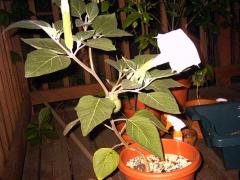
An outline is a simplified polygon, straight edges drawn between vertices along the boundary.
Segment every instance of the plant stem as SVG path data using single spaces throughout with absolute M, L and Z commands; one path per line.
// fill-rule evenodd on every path
M 67 54 L 70 58 L 71 58 L 85 70 L 91 74 L 98 82 L 102 88 L 105 94 L 105 96 L 108 96 L 109 94 L 109 92 L 106 87 L 102 81 L 99 77 L 94 70 L 95 69 L 92 69 L 87 66 L 76 57 L 74 53 L 65 48 L 60 42 L 54 39 L 53 39 Z
M 125 141 L 117 130 L 115 124 L 113 120 L 109 121 L 111 122 L 112 128 L 115 134 L 124 146 L 130 150 L 137 152 L 143 159 L 144 160 L 145 170 L 147 172 L 149 172 L 149 165 L 145 156 L 144 153 L 143 153 L 139 150 L 138 149 L 131 146 Z
M 92 48 L 89 47 L 88 49 L 89 49 L 88 53 L 89 51 L 89 56 L 90 66 L 93 72 L 94 71 L 95 72 L 93 61 L 92 54 Z

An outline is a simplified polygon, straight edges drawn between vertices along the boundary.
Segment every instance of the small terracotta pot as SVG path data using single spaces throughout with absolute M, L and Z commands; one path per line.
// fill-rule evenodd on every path
M 184 109 L 185 104 L 187 100 L 188 89 L 190 88 L 191 84 L 188 80 L 184 79 L 179 79 L 181 80 L 176 80 L 184 86 L 181 87 L 173 88 L 171 91 L 177 102 L 181 109 Z
M 163 149 L 164 149 L 164 153 L 168 153 L 181 155 L 189 159 L 192 163 L 192 164 L 187 167 L 173 172 L 157 173 L 142 172 L 129 168 L 125 165 L 129 159 L 134 158 L 134 157 L 139 155 L 138 153 L 130 150 L 126 148 L 121 151 L 120 154 L 120 159 L 119 168 L 125 175 L 127 180 L 194 180 L 194 175 L 196 171 L 199 167 L 201 163 L 201 159 L 200 154 L 196 148 L 186 143 L 169 139 L 162 139 Z M 132 146 L 137 148 L 142 151 L 145 155 L 150 154 L 146 150 L 142 148 L 137 144 L 135 143 L 136 144 L 132 144 Z
M 183 136 L 183 141 L 189 144 L 194 145 L 195 145 L 195 144 L 197 140 L 197 135 L 196 131 L 192 129 L 186 129 L 188 128 L 182 130 Z
M 219 103 L 215 100 L 211 99 L 193 99 L 195 100 L 190 100 L 186 102 L 185 107 L 185 109 L 193 106 L 203 105 L 212 104 Z M 197 138 L 199 139 L 203 139 L 203 135 L 198 121 L 190 120 L 192 119 L 188 118 L 190 127 L 194 130 L 195 130 L 197 134 Z

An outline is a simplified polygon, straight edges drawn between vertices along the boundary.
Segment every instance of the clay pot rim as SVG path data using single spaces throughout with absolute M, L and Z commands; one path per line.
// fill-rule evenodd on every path
M 175 140 L 162 138 L 163 139 L 161 139 L 163 143 L 167 143 L 167 141 L 170 141 L 172 143 L 183 143 L 189 148 L 191 152 L 195 154 L 195 159 L 192 163 L 192 164 L 182 169 L 181 169 L 171 172 L 158 173 L 144 172 L 139 171 L 129 168 L 125 165 L 121 159 L 121 158 L 126 151 L 131 151 L 131 150 L 124 148 L 120 153 L 120 162 L 118 166 L 121 171 L 125 174 L 131 174 L 132 177 L 135 177 L 148 178 L 150 177 L 155 178 L 159 177 L 164 178 L 176 178 L 176 176 L 179 178 L 184 177 L 193 173 L 198 169 L 201 163 L 201 156 L 198 150 L 192 146 L 187 143 L 183 142 L 179 142 Z M 137 143 L 134 143 L 131 145 L 135 146 L 137 145 L 138 147 Z

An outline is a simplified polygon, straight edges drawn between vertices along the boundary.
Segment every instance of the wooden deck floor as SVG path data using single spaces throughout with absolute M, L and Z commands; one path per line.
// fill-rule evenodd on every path
M 73 142 L 68 138 L 61 136 L 62 132 L 56 123 L 56 126 L 59 132 L 60 138 L 56 140 L 47 142 L 40 146 L 32 146 L 28 144 L 25 161 L 25 166 L 23 172 L 22 180 L 94 180 L 96 179 L 93 171 L 91 162 L 87 159 Z M 196 146 L 201 152 L 203 159 L 203 163 L 196 176 L 196 180 L 239 180 L 239 169 L 229 170 L 225 170 L 221 160 L 210 148 L 206 147 L 203 141 L 197 140 Z M 101 131 L 101 127 L 95 132 L 99 135 L 94 139 L 90 137 L 82 137 L 81 135 L 80 128 L 76 129 L 75 133 L 81 141 L 88 149 L 93 154 L 95 150 L 101 147 L 110 147 L 119 141 L 116 140 L 108 130 Z M 226 89 L 214 88 L 202 91 L 205 97 L 223 97 L 232 100 L 240 100 L 240 92 L 238 88 Z M 75 119 L 76 115 L 72 106 L 68 106 L 58 110 L 59 113 L 64 120 L 68 122 Z M 116 171 L 114 175 L 108 178 L 108 180 L 112 179 L 115 180 L 123 180 L 124 177 L 120 171 Z

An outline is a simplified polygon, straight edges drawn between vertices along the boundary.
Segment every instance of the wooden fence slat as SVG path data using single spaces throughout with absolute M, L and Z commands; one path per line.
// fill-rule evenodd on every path
M 45 91 L 41 91 L 41 93 L 45 99 L 45 100 L 49 102 L 53 102 L 65 100 L 75 99 L 81 97 L 90 93 L 93 95 L 97 95 L 101 90 L 102 92 L 101 86 L 100 88 L 99 84 L 91 84 L 87 85 L 82 85 L 65 88 L 52 89 Z M 39 99 L 38 94 L 40 92 L 36 91 L 32 91 L 31 94 L 32 103 L 33 105 L 38 104 L 42 104 L 43 102 Z
M 3 154 L 5 158 L 6 160 L 9 152 L 9 150 L 10 144 L 7 132 L 7 128 L 4 118 L 2 110 L 2 107 L 0 103 L 0 133 L 1 131 L 0 138 L 1 142 L 3 151 Z
M 121 45 L 122 50 L 123 52 L 123 56 L 129 59 L 130 59 L 131 55 L 130 54 L 129 42 L 127 41 L 123 41 Z M 126 14 L 123 12 L 121 12 L 120 15 L 120 19 L 122 23 L 124 22 L 126 18 Z M 118 4 L 119 8 L 123 8 L 125 5 L 125 1 L 123 0 L 118 0 Z
M 40 166 L 40 162 L 39 164 L 40 158 L 40 150 L 39 145 L 32 146 L 29 142 L 27 145 L 25 158 L 23 171 L 22 180 L 39 180 L 40 174 L 39 175 Z

